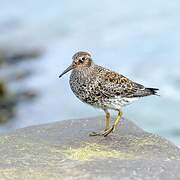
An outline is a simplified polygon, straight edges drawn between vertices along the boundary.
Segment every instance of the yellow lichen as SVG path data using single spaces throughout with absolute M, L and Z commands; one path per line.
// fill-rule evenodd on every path
M 3 168 L 5 169 L 0 169 L 0 179 L 11 179 L 16 180 L 22 179 L 31 180 L 31 179 L 35 180 L 39 180 L 54 179 L 62 180 L 64 179 L 63 176 L 60 175 L 52 172 L 50 172 L 47 170 L 35 168 L 34 169 L 28 168 L 29 169 L 23 168 L 24 169 L 18 168 Z
M 160 139 L 149 137 L 144 137 L 142 138 L 137 138 L 133 140 L 133 144 L 135 144 L 139 146 L 152 145 L 157 145 L 155 144 L 160 145 Z
M 77 148 L 72 148 L 64 150 L 63 149 L 63 154 L 67 159 L 74 160 L 84 161 L 96 159 L 98 158 L 99 159 L 116 158 L 117 159 L 132 159 L 133 157 L 133 155 L 131 154 L 129 154 L 115 150 L 109 149 L 108 147 L 101 145 L 99 145 L 94 143 L 92 144 L 85 144 L 84 146 Z

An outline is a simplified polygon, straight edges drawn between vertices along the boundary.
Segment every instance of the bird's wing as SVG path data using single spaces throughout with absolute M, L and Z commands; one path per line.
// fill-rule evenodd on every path
M 97 83 L 99 84 L 101 93 L 102 93 L 108 97 L 112 97 L 111 98 L 119 96 L 122 97 L 132 98 L 135 97 L 140 97 L 147 96 L 153 94 L 152 90 L 149 90 L 149 88 L 146 88 L 142 85 L 134 82 L 130 80 L 126 77 L 115 72 L 109 71 L 111 70 L 105 69 L 103 67 L 103 71 L 100 72 L 102 73 L 98 73 L 98 78 L 97 78 L 99 82 Z

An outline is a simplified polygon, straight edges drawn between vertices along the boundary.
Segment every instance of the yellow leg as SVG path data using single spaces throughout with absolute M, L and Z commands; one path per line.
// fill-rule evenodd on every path
M 107 110 L 106 112 L 106 121 L 105 130 L 104 131 L 108 130 L 110 127 L 110 114 Z
M 117 127 L 119 123 L 122 118 L 123 113 L 120 111 L 119 110 L 118 115 L 115 121 L 113 127 L 114 125 L 114 129 L 113 129 L 114 131 Z
M 111 128 L 110 128 L 103 133 L 104 137 L 108 136 L 111 132 L 115 132 L 114 131 L 117 127 L 122 117 L 123 113 L 120 111 L 119 110 L 118 115 L 114 123 Z
M 110 129 L 110 114 L 106 109 L 105 111 L 106 115 L 105 122 L 105 127 L 104 131 L 97 132 L 93 132 L 88 135 L 92 136 L 101 136 L 105 134 L 103 133 Z

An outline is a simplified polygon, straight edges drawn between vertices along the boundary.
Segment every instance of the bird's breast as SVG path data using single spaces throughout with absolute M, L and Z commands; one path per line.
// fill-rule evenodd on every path
M 98 100 L 91 94 L 93 94 L 96 84 L 96 79 L 90 74 L 85 74 L 81 72 L 77 71 L 72 71 L 70 78 L 70 82 L 69 80 L 70 86 L 73 92 L 78 98 L 84 102 L 91 104 L 95 103 Z

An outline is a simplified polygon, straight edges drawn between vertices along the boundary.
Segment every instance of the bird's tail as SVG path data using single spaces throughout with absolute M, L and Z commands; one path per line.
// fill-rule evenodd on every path
M 157 91 L 159 91 L 159 89 L 155 88 L 145 88 L 145 90 L 149 92 L 151 95 L 155 95 L 160 96 Z

